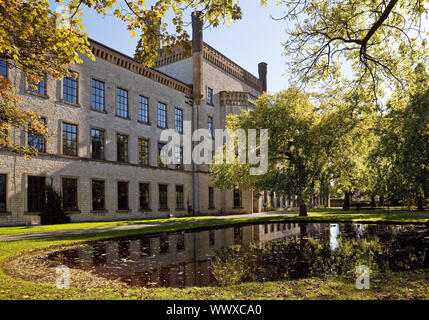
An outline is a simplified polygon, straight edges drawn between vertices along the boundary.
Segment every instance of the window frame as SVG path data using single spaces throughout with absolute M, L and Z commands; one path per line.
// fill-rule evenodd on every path
M 176 205 L 176 210 L 185 210 L 184 195 L 184 185 L 176 185 L 175 187 Z M 179 202 L 179 195 L 180 189 L 179 191 L 177 190 L 181 188 L 181 198 Z M 180 207 L 180 203 L 181 201 L 181 205 Z
M 61 155 L 74 157 L 78 157 L 79 155 L 79 126 L 76 124 L 70 122 L 62 121 L 61 122 L 61 137 L 60 135 L 61 141 L 61 145 L 60 143 L 61 151 Z M 76 154 L 72 155 L 66 154 L 64 152 L 64 143 L 63 145 L 64 139 L 64 127 L 65 123 L 67 125 L 71 125 L 76 127 Z
M 91 207 L 93 212 L 102 212 L 106 211 L 106 182 L 104 179 L 100 179 L 94 178 L 92 179 L 91 180 Z M 102 182 L 103 184 L 103 207 L 102 209 L 94 207 L 94 182 Z
M 107 113 L 106 110 L 106 85 L 105 81 L 103 81 L 94 77 L 91 77 L 91 84 L 90 82 L 91 93 L 90 110 L 98 112 Z M 102 89 L 103 95 L 103 108 L 104 109 L 100 110 L 94 107 L 94 101 L 93 96 L 94 98 L 93 91 L 94 88 L 93 83 L 95 82 L 102 83 L 103 85 L 103 91 Z M 100 90 L 99 88 L 95 88 L 96 90 Z
M 168 211 L 170 210 L 168 204 L 168 184 L 160 183 L 158 185 L 158 207 L 160 211 Z M 161 187 L 165 187 L 166 188 L 165 193 L 165 206 L 164 205 L 161 200 L 163 200 L 164 198 L 164 196 L 162 199 L 161 196 Z M 164 192 L 165 191 L 162 191 L 163 194 Z
M 8 62 L 6 60 L 0 59 L 1 62 L 4 62 L 5 66 L 5 78 L 4 78 L 5 80 L 9 78 Z
M 0 173 L 0 178 L 4 176 L 4 194 L 0 193 L 0 204 L 2 200 L 1 198 L 4 196 L 4 209 L 3 211 L 0 206 L 0 212 L 0 213 L 4 213 L 8 212 L 8 201 L 8 173 Z M 1 192 L 1 188 L 0 190 Z
M 26 175 L 26 199 L 27 197 L 26 205 L 27 211 L 31 213 L 35 213 L 39 212 L 45 208 L 46 206 L 46 191 L 45 193 L 44 189 L 46 187 L 46 176 L 38 175 Z M 40 200 L 42 199 L 37 200 L 40 201 L 41 207 L 37 208 L 33 208 L 33 206 L 30 206 L 30 200 L 35 198 L 34 197 L 30 197 L 30 178 L 39 178 L 40 180 L 44 179 L 43 188 L 41 188 L 41 184 L 39 184 L 33 189 L 38 190 L 41 192 L 42 189 L 44 193 L 44 195 L 40 194 L 37 195 L 41 197 L 39 198 L 44 198 L 41 202 Z
M 143 95 L 139 95 L 138 98 L 138 107 L 137 118 L 138 122 L 139 122 L 143 124 L 150 124 L 150 120 L 149 103 L 149 99 L 148 97 Z M 142 120 L 141 117 L 141 104 L 142 106 L 141 101 L 142 97 L 144 99 L 146 99 L 146 115 L 147 121 Z
M 212 106 L 214 105 L 213 100 L 213 89 L 211 87 L 207 87 L 207 104 Z
M 44 84 L 43 87 L 44 92 L 43 94 L 35 91 L 31 88 L 30 83 L 27 78 L 26 81 L 26 88 L 25 86 L 26 93 L 43 98 L 49 98 L 49 96 L 47 94 L 47 75 L 45 74 L 44 73 L 43 78 L 38 84 L 34 84 L 36 85 L 38 89 L 36 90 L 39 90 L 39 85 L 42 80 Z
M 116 87 L 115 99 L 116 105 L 115 115 L 120 118 L 125 119 L 130 119 L 129 114 L 129 92 L 127 89 L 123 89 L 122 87 Z M 126 92 L 126 116 L 121 115 L 119 112 L 119 103 L 118 98 L 121 97 L 117 94 L 122 91 L 122 92 Z
M 90 130 L 90 149 L 91 159 L 94 160 L 105 160 L 105 148 L 106 144 L 105 140 L 105 130 L 102 128 L 95 127 L 91 127 Z M 97 130 L 101 132 L 102 132 L 103 137 L 102 142 L 102 156 L 103 157 L 99 158 L 94 157 L 93 134 L 92 136 L 92 134 L 93 130 Z
M 70 70 L 70 73 L 73 73 L 77 75 L 77 77 L 75 78 L 68 77 L 64 77 L 61 82 L 61 102 L 71 105 L 76 106 L 80 106 L 79 91 L 79 82 L 80 76 L 78 72 Z M 64 80 L 67 79 L 71 79 L 75 81 L 76 81 L 76 102 L 69 101 L 65 99 L 64 92 Z
M 61 186 L 62 204 L 63 210 L 67 212 L 67 211 L 71 212 L 75 211 L 79 211 L 79 178 L 77 177 L 63 176 L 61 178 Z M 75 202 L 74 206 L 70 207 L 66 207 L 64 204 L 65 194 L 64 184 L 64 180 L 74 180 L 75 182 L 75 196 L 74 194 Z
M 168 128 L 168 106 L 166 103 L 162 102 L 158 102 L 157 111 L 157 124 L 158 128 L 164 129 Z M 165 123 L 165 126 L 160 125 L 160 108 L 162 106 L 166 107 L 165 108 L 165 110 L 161 110 L 162 111 L 165 113 L 164 119 L 161 118 Z
M 139 190 L 138 188 L 139 194 L 139 210 L 142 211 L 150 211 L 151 209 L 151 184 L 148 182 L 139 182 Z M 142 185 L 148 186 L 147 187 L 147 206 L 146 208 L 142 206 Z
M 35 148 L 39 153 L 47 153 L 47 142 L 45 137 L 39 134 L 32 134 L 30 131 L 30 129 L 28 129 L 27 136 L 27 146 Z M 43 139 L 43 151 L 39 150 L 40 149 L 33 147 L 35 146 L 30 146 L 30 136 L 33 136 L 39 139 Z M 47 129 L 47 118 L 42 116 L 42 117 L 39 118 L 39 122 L 42 118 L 43 119 L 43 123 Z
M 150 166 L 150 140 L 146 138 L 142 137 L 138 137 L 137 143 L 138 147 L 138 161 L 139 165 L 144 166 Z M 145 163 L 142 163 L 141 158 L 142 153 L 141 146 L 141 141 L 145 141 L 146 143 L 146 159 Z
M 234 189 L 233 192 L 233 208 L 240 209 L 242 208 L 242 191 L 238 190 L 239 189 Z M 238 192 L 238 196 L 239 204 L 237 207 L 236 202 L 236 192 Z
M 129 163 L 130 159 L 129 158 L 129 135 L 124 134 L 117 132 L 116 135 L 116 161 L 120 163 Z M 124 160 L 120 160 L 119 151 L 119 136 L 125 137 L 127 138 L 126 143 L 126 159 Z
M 129 211 L 130 209 L 130 205 L 129 188 L 130 182 L 128 181 L 117 180 L 117 211 L 121 212 L 122 211 Z M 122 184 L 126 185 L 127 189 L 126 190 L 126 207 L 120 207 L 120 184 Z
M 183 133 L 183 129 L 184 115 L 184 111 L 182 108 L 176 107 L 175 108 L 174 114 L 175 124 L 175 130 L 179 133 Z M 178 121 L 180 124 L 180 128 L 178 128 Z M 179 111 L 179 114 L 176 112 Z M 179 119 L 177 118 L 179 115 Z

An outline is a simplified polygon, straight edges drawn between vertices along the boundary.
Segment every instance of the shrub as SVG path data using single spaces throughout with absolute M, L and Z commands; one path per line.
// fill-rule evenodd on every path
M 69 223 L 71 220 L 69 216 L 67 216 L 62 207 L 62 198 L 60 194 L 51 186 L 46 186 L 45 191 L 46 189 L 46 203 L 45 207 L 40 214 L 41 220 L 41 225 L 54 224 Z

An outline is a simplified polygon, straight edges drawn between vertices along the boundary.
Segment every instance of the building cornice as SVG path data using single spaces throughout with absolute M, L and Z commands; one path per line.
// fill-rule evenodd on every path
M 192 95 L 192 86 L 184 83 L 165 74 L 157 70 L 150 68 L 145 67 L 135 60 L 130 57 L 91 39 L 89 40 L 90 48 L 94 56 L 126 69 L 147 78 L 181 92 L 187 95 Z
M 245 83 L 257 91 L 262 92 L 262 84 L 259 78 L 255 76 L 240 66 L 206 43 L 203 43 L 203 58 L 239 80 Z M 161 50 L 158 57 L 155 61 L 155 68 L 159 68 L 185 59 L 191 57 L 190 53 L 185 51 L 180 48 L 174 48 L 170 50 Z

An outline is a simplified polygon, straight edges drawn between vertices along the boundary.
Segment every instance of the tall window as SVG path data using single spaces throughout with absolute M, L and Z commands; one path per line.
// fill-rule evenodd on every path
M 33 88 L 32 84 L 31 84 L 29 84 L 27 89 L 29 92 L 34 93 L 41 95 L 46 95 L 46 76 L 44 76 L 42 80 L 36 84 L 33 84 L 35 87 Z
M 7 205 L 6 207 L 7 201 L 7 175 L 5 174 L 0 174 L 0 212 L 6 212 L 7 210 Z
M 138 108 L 138 121 L 145 123 L 148 123 L 149 121 L 148 101 L 148 98 L 140 95 L 139 97 Z
M 161 167 L 166 167 L 166 166 L 161 160 L 161 154 L 165 151 L 162 151 L 164 147 L 167 144 L 163 143 L 158 143 L 158 166 Z
M 117 112 L 116 114 L 121 117 L 128 118 L 128 91 L 125 90 L 120 88 L 117 88 Z
M 142 165 L 149 165 L 149 141 L 145 139 L 141 138 L 138 139 L 139 155 L 139 164 Z
M 62 127 L 62 153 L 65 155 L 73 156 L 77 156 L 78 153 L 77 148 L 77 125 L 67 123 L 63 122 Z
M 67 102 L 77 104 L 78 102 L 78 74 L 74 73 L 75 77 L 64 77 L 63 80 L 63 100 Z
M 120 162 L 128 162 L 128 136 L 119 134 L 117 134 L 117 161 Z
M 117 184 L 118 207 L 118 210 L 127 210 L 129 209 L 128 200 L 128 182 L 122 182 L 120 180 Z
M 213 118 L 209 116 L 208 119 L 208 129 L 209 137 L 213 137 Z
M 102 180 L 92 180 L 92 209 L 96 211 L 101 211 L 105 210 L 105 182 Z
M 162 103 L 158 103 L 158 126 L 162 128 L 166 128 L 167 126 L 167 107 L 166 105 Z
M 4 79 L 7 79 L 7 62 L 3 60 L 0 60 L 0 75 L 2 75 Z
M 104 111 L 105 109 L 105 86 L 104 82 L 93 79 L 92 78 L 91 97 L 91 107 L 93 110 L 100 111 Z
M 180 133 L 184 132 L 183 131 L 183 110 L 178 108 L 175 108 L 175 129 Z
M 176 146 L 175 149 L 176 167 L 178 169 L 183 169 L 183 147 L 179 146 Z
M 214 189 L 213 187 L 209 187 L 208 189 L 209 197 L 209 209 L 213 209 L 215 207 L 214 204 Z
M 241 208 L 242 206 L 242 192 L 236 189 L 233 192 L 233 204 L 235 208 Z
M 31 129 L 29 129 L 28 138 L 28 146 L 34 148 L 40 152 L 46 152 L 46 144 L 45 137 L 42 135 L 34 133 Z M 39 122 L 45 125 L 46 124 L 46 120 L 45 118 L 41 118 L 40 117 Z
M 62 181 L 62 189 L 63 195 L 62 193 L 63 201 L 63 209 L 66 210 L 70 211 L 74 211 L 78 209 L 77 183 L 77 179 L 71 178 L 63 178 Z
M 159 197 L 159 208 L 162 209 L 168 209 L 168 186 L 165 184 L 160 184 L 159 187 L 159 193 L 158 191 Z
M 183 186 L 176 186 L 176 208 L 179 209 L 183 209 L 184 207 L 184 191 Z
M 207 91 L 207 104 L 208 104 L 212 105 L 213 103 L 213 90 L 210 88 L 208 88 Z
M 104 130 L 98 129 L 91 129 L 91 143 L 92 151 L 91 149 L 92 155 L 92 159 L 103 160 L 104 160 L 104 144 L 105 146 Z
M 147 183 L 140 183 L 139 186 L 139 195 L 140 209 L 148 209 L 150 208 L 149 199 L 149 184 Z
M 46 195 L 45 190 L 45 177 L 33 176 L 28 176 L 28 203 L 27 201 L 28 207 L 28 212 L 37 212 L 45 208 L 45 200 Z

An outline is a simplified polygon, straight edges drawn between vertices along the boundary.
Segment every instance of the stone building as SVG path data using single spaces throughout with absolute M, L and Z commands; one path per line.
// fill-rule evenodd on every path
M 194 128 L 224 128 L 227 114 L 253 108 L 256 98 L 267 88 L 267 63 L 259 63 L 259 77 L 254 76 L 205 43 L 202 38 L 202 21 L 193 15 L 192 55 L 188 56 L 179 50 L 171 53 L 161 52 L 154 68 L 147 68 L 125 55 L 93 40 L 89 41 L 96 61 L 83 57 L 84 63 L 70 66 L 77 78 L 65 78 L 60 81 L 48 78 L 38 84 L 35 91 L 19 71 L 0 60 L 0 73 L 11 81 L 22 99 L 21 108 L 38 113 L 47 127 L 49 135 L 46 139 L 22 130 L 13 129 L 8 134 L 12 141 L 37 148 L 40 156 L 30 159 L 6 152 L 0 152 L 0 225 L 22 225 L 38 219 L 38 214 L 45 205 L 44 186 L 51 185 L 63 196 L 63 207 L 73 221 L 89 221 L 196 215 L 258 212 L 262 209 L 263 200 L 249 191 L 222 191 L 214 188 L 208 175 L 208 165 L 162 165 L 159 160 L 161 130 L 169 128 L 182 133 L 184 121 L 191 121 Z M 183 148 L 176 148 L 176 156 L 183 159 Z

